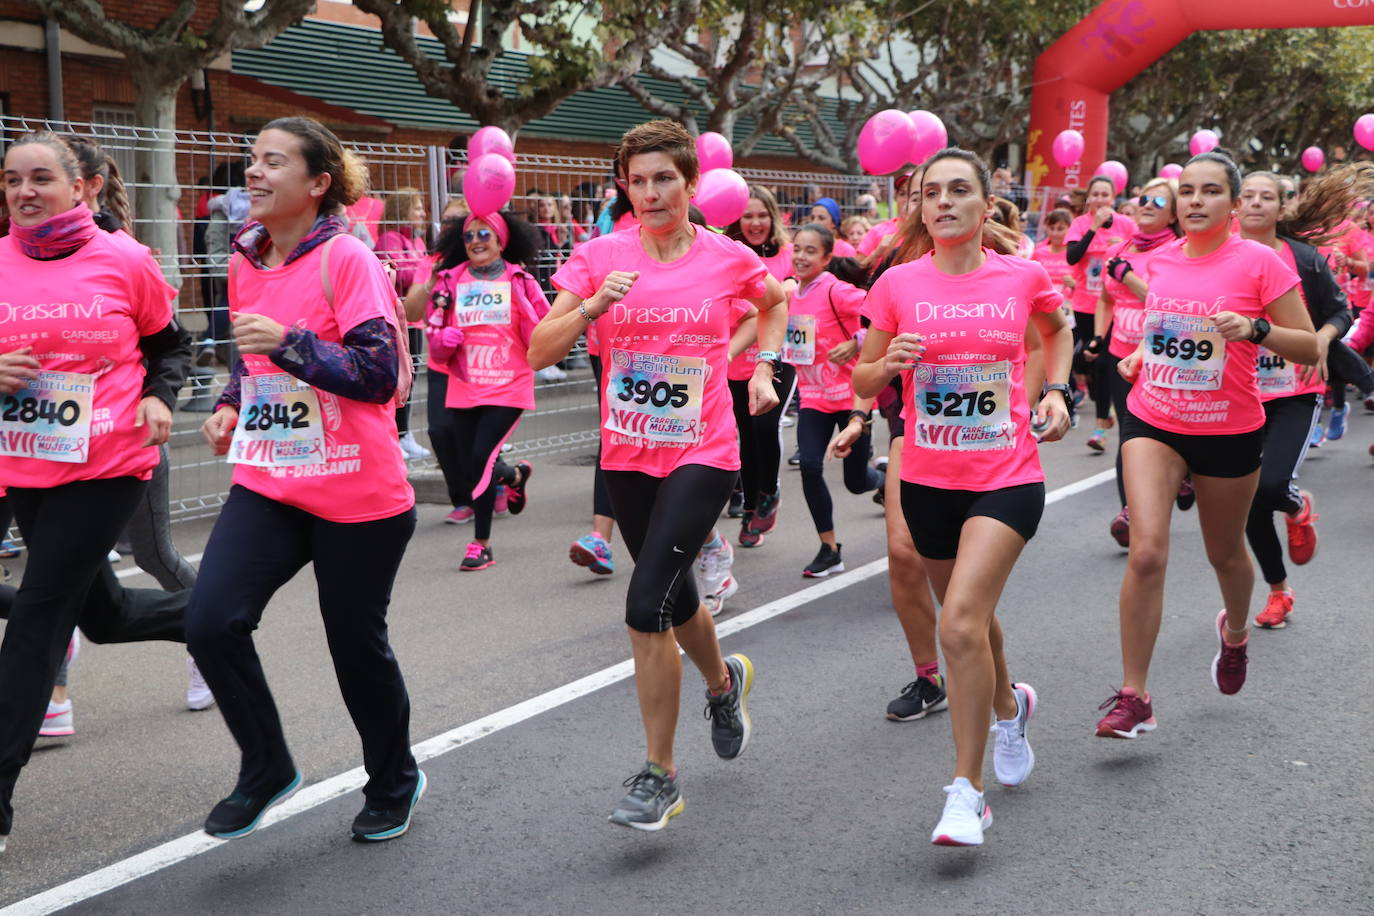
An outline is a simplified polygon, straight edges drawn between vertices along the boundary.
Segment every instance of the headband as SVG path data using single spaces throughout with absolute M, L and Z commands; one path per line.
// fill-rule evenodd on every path
M 466 234 L 473 222 L 480 220 L 490 226 L 497 238 L 500 247 L 503 251 L 509 240 L 509 229 L 503 217 L 496 213 L 480 216 L 470 213 L 464 220 L 463 229 Z

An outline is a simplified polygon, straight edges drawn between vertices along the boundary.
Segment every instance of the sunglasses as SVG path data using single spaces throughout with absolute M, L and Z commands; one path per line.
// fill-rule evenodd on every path
M 1143 195 L 1137 199 L 1138 205 L 1142 207 L 1152 205 L 1156 208 L 1161 210 L 1167 208 L 1168 204 L 1168 200 L 1162 196 L 1155 196 Z
M 484 228 L 473 231 L 466 231 L 463 236 L 464 242 L 468 244 L 479 240 L 485 242 L 489 241 L 494 237 L 493 232 L 489 229 Z

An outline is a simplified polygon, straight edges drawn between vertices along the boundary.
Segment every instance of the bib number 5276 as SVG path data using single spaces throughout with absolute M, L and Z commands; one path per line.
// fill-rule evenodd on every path
M 930 416 L 960 417 L 991 416 L 998 408 L 996 393 L 989 389 L 975 392 L 929 391 L 924 395 L 924 410 Z

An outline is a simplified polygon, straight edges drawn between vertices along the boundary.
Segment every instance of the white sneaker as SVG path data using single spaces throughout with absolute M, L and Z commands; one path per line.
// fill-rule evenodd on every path
M 107 555 L 107 561 L 110 563 L 117 563 L 121 561 L 121 556 L 118 551 L 111 549 Z
M 186 659 L 186 664 L 188 676 L 188 685 L 186 695 L 186 705 L 189 710 L 198 711 L 207 709 L 215 704 L 215 699 L 210 689 L 206 683 L 193 658 L 188 655 Z
M 555 364 L 536 371 L 535 374 L 538 380 L 546 382 L 557 382 L 566 380 L 567 376 L 566 372 L 560 368 Z
M 417 442 L 413 435 L 414 434 L 409 432 L 399 437 L 399 443 L 402 453 L 409 459 L 421 459 L 429 457 L 432 453 Z
M 711 616 L 716 618 L 723 610 L 724 600 L 733 596 L 738 590 L 738 583 L 734 576 L 727 574 L 718 591 L 710 594 L 702 593 L 701 600 L 706 606 Z
M 790 415 L 785 412 L 779 423 L 780 427 L 785 428 L 789 428 L 795 425 L 795 419 Z
M 953 846 L 982 846 L 984 833 L 992 824 L 992 815 L 982 793 L 975 790 L 966 778 L 958 777 L 948 786 L 944 788 L 947 798 L 942 816 L 932 834 L 932 843 L 936 845 Z
M 712 534 L 720 546 L 714 547 L 703 546 L 699 551 L 694 568 L 699 595 L 719 595 L 724 589 L 734 561 L 734 553 L 729 541 L 722 537 L 713 529 Z
M 62 704 L 55 704 L 49 701 L 47 711 L 39 733 L 39 737 L 65 737 L 74 735 L 73 712 L 73 705 L 70 699 Z
M 1015 683 L 1013 689 L 1018 708 L 1017 716 L 1010 720 L 997 720 L 990 729 L 995 737 L 993 752 L 994 768 L 998 782 L 1007 787 L 1019 786 L 1028 778 L 1034 767 L 1035 757 L 1026 737 L 1026 726 L 1036 707 L 1037 694 L 1029 684 Z

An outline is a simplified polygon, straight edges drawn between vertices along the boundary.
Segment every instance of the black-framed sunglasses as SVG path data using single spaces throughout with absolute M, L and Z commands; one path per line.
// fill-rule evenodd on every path
M 493 233 L 490 229 L 485 228 L 477 230 L 471 230 L 464 232 L 463 238 L 466 245 L 476 241 L 481 241 L 485 242 L 490 241 L 493 237 Z
M 1138 198 L 1137 205 L 1143 207 L 1151 204 L 1158 209 L 1166 209 L 1168 205 L 1168 199 L 1162 196 L 1157 196 L 1143 195 Z

